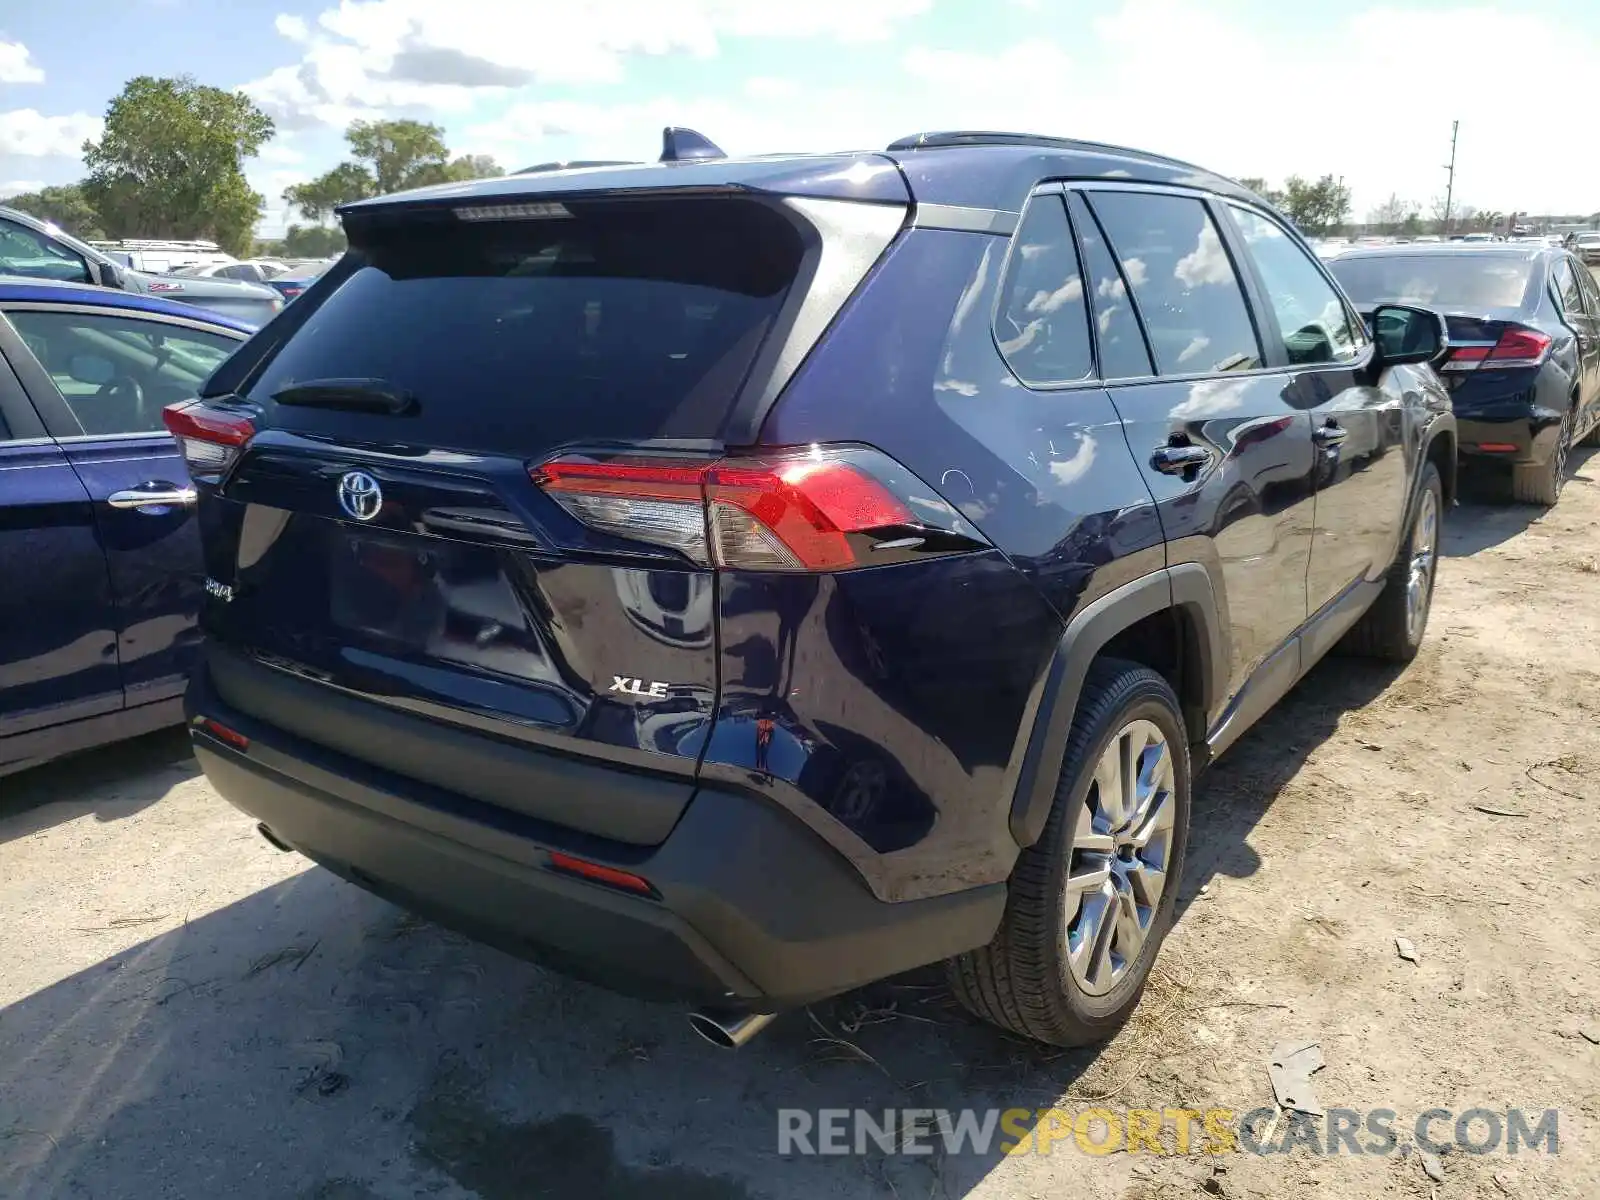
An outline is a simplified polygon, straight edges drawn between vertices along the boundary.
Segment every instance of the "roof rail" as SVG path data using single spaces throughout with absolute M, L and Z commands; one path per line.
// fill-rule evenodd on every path
M 1193 165 L 1167 156 L 1110 144 L 1051 136 L 999 131 L 937 131 L 913 134 L 896 140 L 885 148 L 889 151 L 907 151 L 938 148 L 996 145 L 1111 153 L 1188 167 Z
M 726 153 L 703 135 L 694 130 L 678 127 L 668 127 L 663 130 L 663 150 L 659 162 L 674 162 L 707 160 L 727 158 Z
M 629 160 L 571 160 L 549 162 L 533 165 L 511 173 L 515 175 L 523 175 L 561 170 L 632 165 L 637 165 Z

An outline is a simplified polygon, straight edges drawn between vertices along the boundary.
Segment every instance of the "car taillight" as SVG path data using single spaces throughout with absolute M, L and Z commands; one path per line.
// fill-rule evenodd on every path
M 570 514 L 589 527 L 623 538 L 649 542 L 679 551 L 697 563 L 747 570 L 788 571 L 832 571 L 895 561 L 904 554 L 977 548 L 988 543 L 944 500 L 904 468 L 875 450 L 835 447 L 800 452 L 694 461 L 622 457 L 602 461 L 569 454 L 531 468 L 532 479 Z
M 192 478 L 203 481 L 212 481 L 221 476 L 232 464 L 255 431 L 253 423 L 248 416 L 209 406 L 201 401 L 188 401 L 168 406 L 163 411 L 164 424 L 177 440 Z
M 1442 369 L 1448 371 L 1468 371 L 1483 367 L 1501 369 L 1539 366 L 1544 362 L 1553 344 L 1553 339 L 1539 331 L 1519 326 L 1514 326 L 1504 331 L 1496 343 L 1467 343 L 1454 345 Z
M 1549 336 L 1531 329 L 1515 327 L 1504 332 L 1495 346 L 1489 353 L 1486 365 L 1505 367 L 1536 366 L 1542 363 L 1553 345 L 1553 339 Z

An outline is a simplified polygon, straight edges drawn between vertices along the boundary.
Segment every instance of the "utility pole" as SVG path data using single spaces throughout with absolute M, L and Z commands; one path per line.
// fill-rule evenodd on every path
M 1450 228 L 1453 208 L 1453 187 L 1455 168 L 1457 139 L 1460 121 L 1455 119 L 1452 123 L 1452 132 L 1450 160 L 1445 169 L 1448 171 L 1446 204 L 1444 218 L 1444 229 L 1440 232 L 1448 234 Z

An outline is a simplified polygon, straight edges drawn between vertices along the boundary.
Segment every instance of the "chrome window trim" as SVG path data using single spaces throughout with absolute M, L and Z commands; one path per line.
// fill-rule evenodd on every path
M 1011 236 L 1020 224 L 1021 213 L 1007 210 L 928 203 L 918 203 L 913 207 L 909 223 L 910 227 L 962 232 L 974 232 L 1002 236 Z

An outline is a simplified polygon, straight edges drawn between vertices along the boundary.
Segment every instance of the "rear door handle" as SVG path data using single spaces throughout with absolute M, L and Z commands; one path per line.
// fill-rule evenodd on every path
M 1165 474 L 1180 475 L 1190 471 L 1196 471 L 1206 466 L 1211 460 L 1211 451 L 1205 447 L 1192 445 L 1169 445 L 1157 448 L 1152 454 L 1150 461 L 1154 469 Z
M 164 483 L 156 483 L 114 492 L 107 497 L 107 503 L 114 508 L 128 510 L 139 510 L 157 507 L 192 507 L 196 501 L 196 493 L 194 487 L 180 488 Z
M 1314 429 L 1313 438 L 1319 444 L 1325 446 L 1337 446 L 1348 438 L 1348 431 L 1330 422 Z

